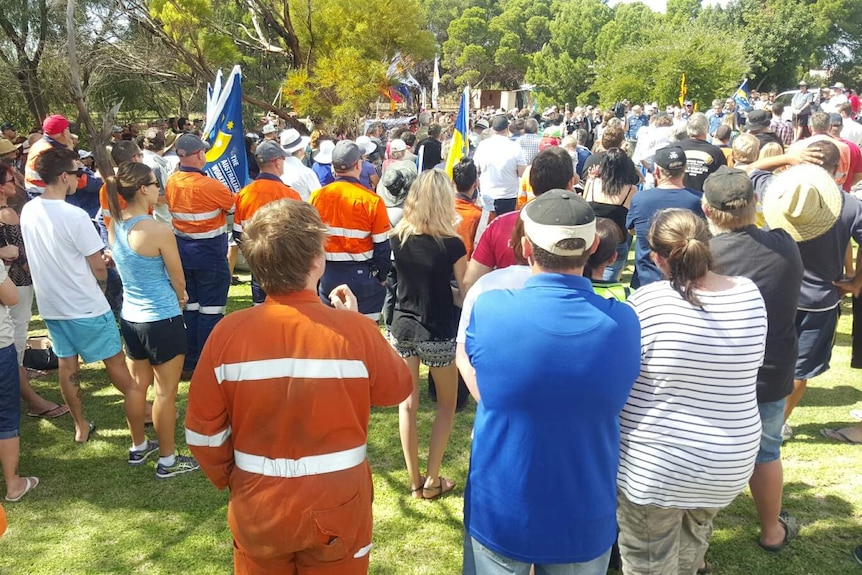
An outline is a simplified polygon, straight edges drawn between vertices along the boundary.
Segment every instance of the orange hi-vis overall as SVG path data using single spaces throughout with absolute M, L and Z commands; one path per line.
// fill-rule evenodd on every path
M 240 190 L 236 197 L 235 204 L 233 232 L 235 237 L 239 239 L 244 227 L 261 207 L 274 201 L 288 199 L 302 201 L 298 192 L 285 184 L 276 176 L 270 174 L 262 173 L 252 183 Z
M 375 323 L 354 312 L 334 310 L 323 305 L 313 291 L 305 290 L 287 295 L 270 295 L 264 304 L 230 314 L 216 326 L 203 351 L 190 386 L 186 425 L 187 444 L 211 482 L 220 489 L 230 488 L 228 519 L 234 538 L 236 574 L 364 575 L 368 568 L 372 526 L 372 479 L 365 451 L 371 406 L 394 406 L 404 400 L 412 390 L 411 376 L 405 364 L 386 342 Z

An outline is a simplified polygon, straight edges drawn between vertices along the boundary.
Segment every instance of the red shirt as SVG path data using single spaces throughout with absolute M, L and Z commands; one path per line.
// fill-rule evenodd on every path
M 496 217 L 484 231 L 472 255 L 472 259 L 483 265 L 495 269 L 506 268 L 516 263 L 514 253 L 510 245 L 510 240 L 520 212 L 512 212 Z

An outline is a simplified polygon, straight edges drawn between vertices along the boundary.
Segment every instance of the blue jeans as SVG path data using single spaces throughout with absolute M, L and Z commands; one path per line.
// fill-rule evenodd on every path
M 18 373 L 17 351 L 13 343 L 4 348 L 0 349 L 0 440 L 11 439 L 19 436 L 20 428 L 21 402 L 20 393 L 20 384 Z
M 606 281 L 619 282 L 622 272 L 625 267 L 630 250 L 633 237 L 630 233 L 626 232 L 625 239 L 617 247 L 617 260 L 612 264 L 608 265 L 605 269 L 602 280 Z
M 464 550 L 463 575 L 529 575 L 531 564 L 518 561 L 501 555 L 489 549 L 473 538 L 465 530 L 464 539 Z M 605 575 L 609 564 L 611 548 L 595 559 L 581 563 L 551 564 L 535 564 L 535 575 Z
M 761 440 L 760 447 L 756 460 L 756 464 L 763 464 L 778 460 L 781 458 L 781 447 L 782 443 L 781 432 L 784 422 L 784 416 L 786 401 L 786 397 L 776 401 L 761 403 L 758 404 L 762 426 Z
M 185 269 L 186 289 L 189 298 L 183 312 L 183 316 L 187 331 L 188 348 L 184 364 L 184 370 L 192 370 L 196 367 L 202 348 L 216 324 L 225 314 L 228 294 L 231 278 L 226 258 L 218 270 L 203 270 Z

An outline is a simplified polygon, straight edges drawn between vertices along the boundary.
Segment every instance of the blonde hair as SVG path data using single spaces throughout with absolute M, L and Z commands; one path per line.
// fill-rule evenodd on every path
M 760 149 L 758 159 L 762 159 L 766 158 L 773 157 L 783 154 L 783 146 L 775 142 L 769 142 Z
M 672 287 L 687 301 L 696 307 L 703 307 L 692 289 L 714 267 L 709 246 L 710 234 L 706 222 L 689 210 L 676 208 L 660 210 L 655 216 L 648 235 L 648 241 L 652 251 L 666 260 L 668 269 L 667 274 Z
M 438 240 L 447 237 L 459 237 L 456 230 L 456 223 L 459 218 L 455 209 L 455 188 L 446 173 L 438 169 L 423 171 L 411 186 L 404 204 L 403 217 L 390 234 L 403 244 L 411 235 L 429 235 Z
M 721 125 L 725 125 L 729 127 L 734 131 L 738 131 L 738 128 L 736 114 L 735 112 L 733 113 L 729 113 L 724 115 L 721 121 Z
M 757 137 L 749 133 L 744 133 L 737 136 L 734 140 L 732 146 L 732 154 L 734 161 L 749 164 L 757 160 L 760 147 L 760 142 Z

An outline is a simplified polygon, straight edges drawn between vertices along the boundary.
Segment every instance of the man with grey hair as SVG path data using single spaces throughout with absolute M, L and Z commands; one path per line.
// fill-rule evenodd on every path
M 524 121 L 524 134 L 518 139 L 518 143 L 522 151 L 526 165 L 530 165 L 535 157 L 539 152 L 539 143 L 542 139 L 538 134 L 539 124 L 535 118 L 529 118 Z
M 707 177 L 727 162 L 721 149 L 707 142 L 707 136 L 710 124 L 706 117 L 703 113 L 695 112 L 689 119 L 686 125 L 688 138 L 678 143 L 683 150 L 687 159 L 684 182 L 685 187 L 699 192 L 703 192 L 703 184 Z
M 760 447 L 749 483 L 760 521 L 760 546 L 769 551 L 779 551 L 799 532 L 795 519 L 782 511 L 783 471 L 781 459 L 781 434 L 787 397 L 793 390 L 794 368 L 798 351 L 798 341 L 795 324 L 796 311 L 803 274 L 803 264 L 796 241 L 784 229 L 761 230 L 755 225 L 757 201 L 751 181 L 745 171 L 722 166 L 704 182 L 702 208 L 714 236 L 709 245 L 717 274 L 746 277 L 756 284 L 765 302 L 768 320 L 765 357 L 757 377 L 757 398 L 762 428 Z

